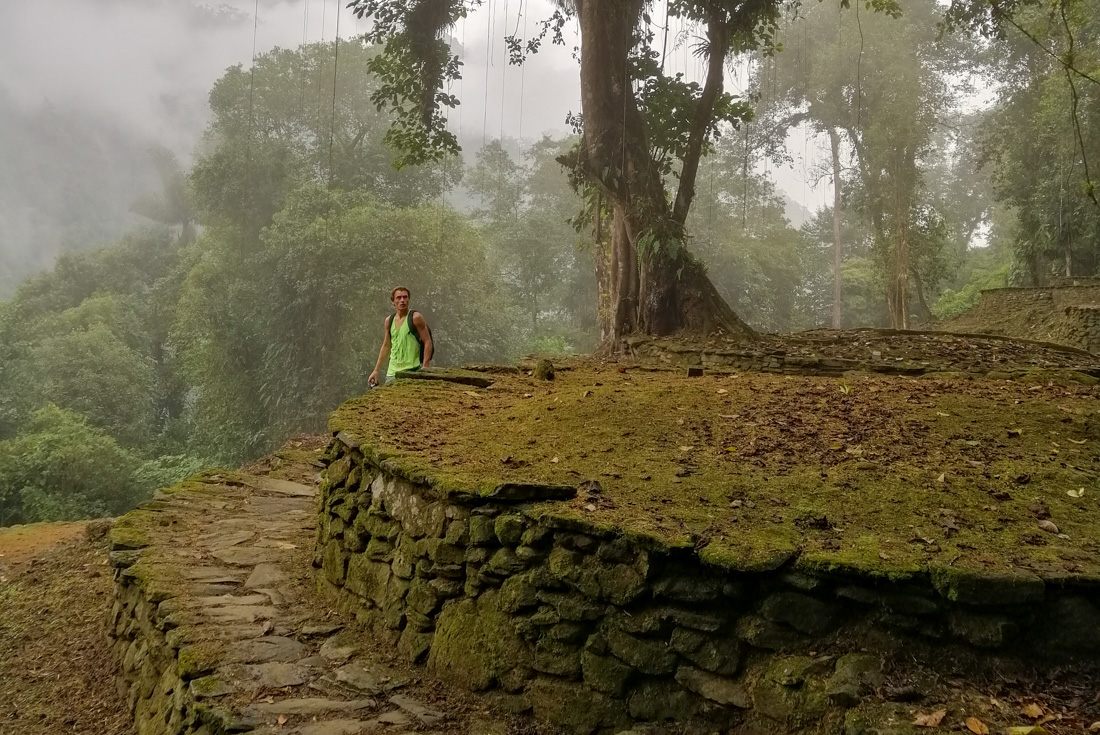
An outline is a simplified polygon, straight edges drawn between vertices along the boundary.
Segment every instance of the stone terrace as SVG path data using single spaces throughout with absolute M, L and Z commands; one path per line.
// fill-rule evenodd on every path
M 469 717 L 469 706 L 460 699 L 448 701 L 437 685 L 422 684 L 419 677 L 367 650 L 368 642 L 353 625 L 313 599 L 311 561 L 317 492 L 315 485 L 255 474 L 225 473 L 183 483 L 120 520 L 111 531 L 111 563 L 116 571 L 116 602 L 111 620 L 117 654 L 138 734 L 193 733 L 200 735 L 247 732 L 287 735 L 347 735 L 368 730 L 398 733 L 413 729 L 462 733 L 500 725 Z

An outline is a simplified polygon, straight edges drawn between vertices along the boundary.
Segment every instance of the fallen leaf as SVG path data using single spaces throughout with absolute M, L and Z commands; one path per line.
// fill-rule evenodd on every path
M 1091 732 L 1100 732 L 1100 720 L 1091 724 L 1088 729 Z
M 681 426 L 683 426 L 685 422 L 683 418 L 678 418 L 677 420 L 677 424 Z
M 1030 703 L 1021 708 L 1021 714 L 1031 719 L 1038 719 L 1043 716 L 1044 711 L 1042 707 L 1035 703 Z
M 1082 498 L 1085 494 L 1085 488 L 1081 487 L 1076 490 L 1068 490 L 1066 494 L 1070 497 L 1075 498 Z
M 945 473 L 941 473 L 937 478 L 937 482 L 944 483 L 946 478 L 946 474 Z
M 589 504 L 585 505 L 585 510 L 589 511 L 591 512 L 596 510 L 596 506 L 593 504 Z
M 478 393 L 473 391 L 464 391 L 464 394 L 475 397 L 480 397 Z
M 1070 439 L 1069 441 L 1074 444 L 1081 445 L 1086 444 L 1088 440 L 1076 440 Z
M 592 394 L 592 392 L 591 390 L 587 390 L 582 394 L 582 398 L 585 397 L 586 397 Z
M 731 446 L 725 448 L 727 452 L 735 452 L 737 451 L 737 447 Z
M 729 390 L 725 389 L 718 389 L 717 392 L 719 394 L 727 394 Z
M 679 449 L 683 452 L 687 452 L 692 450 L 695 448 L 692 446 L 680 446 Z
M 974 717 L 969 717 L 966 721 L 966 728 L 976 735 L 989 735 L 989 730 L 988 726 L 980 720 Z
M 1009 438 L 1015 437 L 1019 437 L 1022 433 L 1022 429 L 1018 428 L 1011 428 L 1007 430 L 1007 434 Z
M 550 459 L 551 464 L 552 463 L 557 463 L 560 461 L 559 457 L 556 456 Z
M 533 394 L 529 393 L 525 393 L 523 397 L 525 398 L 529 398 L 533 397 Z
M 277 719 L 278 725 L 282 726 L 282 725 L 286 724 L 288 718 L 284 715 L 280 714 Z
M 946 709 L 942 709 L 928 714 L 918 714 L 913 721 L 912 724 L 919 727 L 923 727 L 934 728 L 939 726 L 946 714 Z
M 1042 520 L 1038 522 L 1038 526 L 1040 529 L 1050 533 L 1056 534 L 1060 533 L 1058 526 L 1051 521 L 1047 520 Z
M 943 417 L 949 417 L 950 415 L 951 414 L 947 413 L 937 411 L 937 415 Z
M 1048 731 L 1042 727 L 1037 725 L 1028 725 L 1026 726 L 1018 726 L 1010 727 L 1005 731 L 1006 735 L 1049 735 Z

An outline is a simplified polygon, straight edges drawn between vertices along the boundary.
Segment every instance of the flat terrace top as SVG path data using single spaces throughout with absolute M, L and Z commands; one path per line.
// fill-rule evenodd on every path
M 494 385 L 485 389 L 431 380 L 401 381 L 347 403 L 333 415 L 330 428 L 358 436 L 366 451 L 448 491 L 479 495 L 503 482 L 577 486 L 573 500 L 539 503 L 534 510 L 648 538 L 667 546 L 694 547 L 705 561 L 731 569 L 768 570 L 796 558 L 800 569 L 850 570 L 901 579 L 936 568 L 985 570 L 1015 574 L 1024 569 L 1048 580 L 1100 579 L 1100 388 L 1063 378 L 1042 382 L 861 376 L 834 378 L 735 373 L 687 377 L 683 371 L 664 371 L 586 360 L 558 370 L 553 382 L 518 374 L 493 375 Z

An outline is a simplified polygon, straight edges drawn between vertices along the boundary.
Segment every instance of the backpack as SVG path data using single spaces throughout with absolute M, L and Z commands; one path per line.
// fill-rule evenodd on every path
M 425 347 L 417 329 L 413 326 L 410 326 L 409 333 L 418 343 L 420 360 L 423 364 Z M 430 325 L 425 324 L 430 338 L 433 344 L 433 360 L 437 359 L 438 353 L 437 344 L 435 340 Z M 390 334 L 392 320 L 394 315 L 389 315 L 385 321 L 385 327 L 384 338 Z M 420 313 L 411 309 L 407 317 L 408 321 L 412 319 L 414 314 Z

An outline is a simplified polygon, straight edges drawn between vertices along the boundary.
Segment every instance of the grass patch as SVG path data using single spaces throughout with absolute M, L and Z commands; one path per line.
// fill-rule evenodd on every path
M 1075 382 L 1030 384 L 1004 380 L 923 379 L 877 376 L 836 378 L 739 374 L 687 378 L 680 373 L 634 370 L 581 361 L 549 383 L 518 375 L 502 375 L 486 390 L 433 381 L 402 381 L 345 404 L 331 418 L 331 428 L 360 436 L 365 453 L 452 492 L 482 494 L 502 483 L 579 484 L 595 480 L 601 491 L 544 507 L 547 513 L 572 515 L 594 525 L 698 548 L 706 561 L 731 569 L 765 569 L 785 553 L 805 568 L 854 569 L 898 579 L 941 565 L 988 569 L 1024 567 L 1044 576 L 1100 578 L 1100 441 L 1086 433 L 1085 417 L 1097 410 L 1098 388 Z M 1061 534 L 1041 530 L 1039 520 L 1052 520 Z

